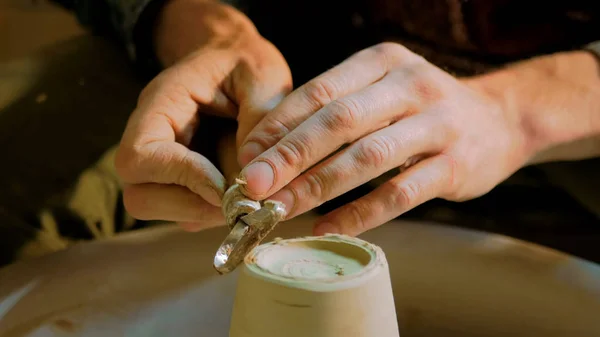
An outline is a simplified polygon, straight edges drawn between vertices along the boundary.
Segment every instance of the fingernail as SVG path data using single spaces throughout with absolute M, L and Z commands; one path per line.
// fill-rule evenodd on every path
M 243 187 L 245 190 L 257 196 L 265 196 L 273 186 L 275 177 L 273 169 L 267 162 L 262 161 L 258 161 L 251 164 L 242 171 L 241 175 L 241 179 L 247 183 Z
M 265 151 L 264 147 L 260 144 L 256 142 L 251 141 L 242 146 L 240 150 L 239 157 L 239 163 L 242 167 L 245 166 Z
M 285 206 L 286 216 L 286 218 L 290 218 L 294 209 L 296 198 L 295 194 L 289 189 L 286 188 L 278 192 L 269 199 L 282 202 Z
M 315 225 L 314 232 L 314 234 L 319 236 L 329 234 L 340 234 L 342 233 L 339 227 L 339 226 L 336 225 L 332 223 L 327 222 L 323 222 Z

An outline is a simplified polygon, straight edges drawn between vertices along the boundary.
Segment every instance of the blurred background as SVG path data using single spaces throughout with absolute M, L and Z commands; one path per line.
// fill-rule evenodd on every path
M 120 205 L 118 183 L 112 172 L 112 148 L 117 142 L 143 83 L 133 72 L 124 52 L 109 42 L 91 35 L 81 28 L 71 14 L 43 0 L 0 0 L 0 265 L 16 258 L 26 258 L 65 248 L 72 242 L 112 236 L 116 232 L 145 225 L 131 220 Z M 487 195 L 476 200 L 458 204 L 435 200 L 408 213 L 404 217 L 500 233 L 546 245 L 600 263 L 600 203 L 597 186 L 587 183 L 586 177 L 597 175 L 598 160 L 579 163 L 546 165 L 524 169 Z M 320 211 L 326 211 L 357 196 L 353 195 L 325 204 Z
M 21 56 L 27 55 L 46 46 L 84 34 L 84 30 L 79 26 L 76 20 L 71 14 L 44 0 L 0 0 L 0 40 L 2 44 L 0 50 L 0 60 L 4 61 Z
M 0 265 L 19 259 L 33 257 L 63 249 L 78 241 L 110 237 L 117 231 L 128 229 L 135 224 L 124 212 L 119 193 L 118 181 L 113 170 L 111 148 L 118 143 L 128 116 L 134 107 L 137 96 L 142 86 L 133 73 L 126 55 L 109 41 L 91 35 L 82 28 L 72 14 L 47 1 L 19 0 L 0 0 L 0 152 L 2 156 L 0 162 Z

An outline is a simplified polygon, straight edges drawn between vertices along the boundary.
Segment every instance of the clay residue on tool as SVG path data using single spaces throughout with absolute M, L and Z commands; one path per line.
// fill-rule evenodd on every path
M 229 233 L 217 251 L 213 264 L 216 270 L 220 273 L 228 273 L 235 269 L 244 259 L 249 252 L 262 242 L 262 241 L 286 215 L 285 205 L 280 202 L 268 200 L 261 203 L 257 201 L 249 199 L 242 193 L 238 184 L 235 184 L 228 189 L 224 195 L 222 208 L 227 224 L 230 229 Z
M 222 212 L 226 219 L 226 223 L 230 229 L 234 227 L 241 215 L 249 214 L 261 208 L 260 202 L 249 199 L 242 193 L 238 184 L 231 186 L 224 194 L 222 202 Z

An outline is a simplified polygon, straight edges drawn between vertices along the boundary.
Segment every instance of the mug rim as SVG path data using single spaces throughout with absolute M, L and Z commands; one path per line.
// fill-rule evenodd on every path
M 283 286 L 304 289 L 312 291 L 329 291 L 342 290 L 358 286 L 366 282 L 379 273 L 377 270 L 383 268 L 387 270 L 388 266 L 383 250 L 379 247 L 367 241 L 354 237 L 338 234 L 327 234 L 323 236 L 310 236 L 288 239 L 278 239 L 261 245 L 252 250 L 245 258 L 243 272 L 247 273 L 264 281 L 275 283 Z M 293 277 L 274 273 L 260 265 L 260 255 L 278 247 L 283 247 L 301 243 L 332 243 L 345 245 L 350 248 L 368 254 L 369 260 L 359 271 L 349 274 L 338 275 L 326 278 L 319 278 L 313 279 L 309 278 Z

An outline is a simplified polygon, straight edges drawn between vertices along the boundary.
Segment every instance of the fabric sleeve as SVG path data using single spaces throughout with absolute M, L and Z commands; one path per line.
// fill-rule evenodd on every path
M 162 68 L 156 57 L 152 38 L 157 17 L 165 3 L 170 0 L 51 0 L 63 7 L 74 12 L 80 23 L 96 34 L 116 38 L 126 51 L 131 59 L 136 64 L 143 75 L 154 76 Z M 248 4 L 248 0 L 223 0 L 219 2 L 233 6 L 243 12 Z
M 124 48 L 131 59 L 147 73 L 153 74 L 160 69 L 155 59 L 151 42 L 154 22 L 163 5 L 168 0 L 51 0 L 75 14 L 79 22 L 94 34 L 109 37 L 116 40 Z
M 134 58 L 135 54 L 133 31 L 143 12 L 150 3 L 161 0 L 53 0 L 53 1 L 74 12 L 81 24 L 95 33 L 110 34 L 117 38 L 123 43 L 130 55 Z
M 600 61 L 600 41 L 595 41 L 597 42 L 593 42 L 587 45 L 584 49 L 590 52 L 592 52 Z

